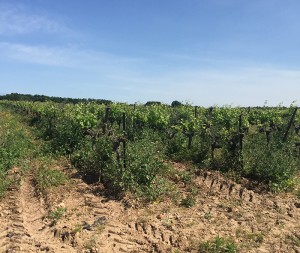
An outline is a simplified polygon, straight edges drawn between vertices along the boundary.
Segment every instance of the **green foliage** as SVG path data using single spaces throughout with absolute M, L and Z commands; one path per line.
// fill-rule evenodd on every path
M 186 184 L 190 184 L 191 183 L 193 178 L 193 174 L 190 172 L 186 170 L 183 171 L 179 173 L 180 180 Z
M 189 194 L 185 197 L 187 198 L 182 199 L 180 204 L 182 205 L 180 206 L 183 206 L 187 208 L 193 207 L 196 204 L 196 200 L 194 195 L 193 194 Z
M 33 120 L 35 125 L 42 131 L 44 137 L 48 142 L 52 152 L 69 156 L 82 175 L 101 180 L 107 187 L 113 190 L 126 190 L 137 191 L 141 189 L 150 196 L 156 196 L 155 189 L 151 189 L 158 178 L 168 178 L 164 173 L 165 168 L 162 161 L 166 159 L 165 154 L 170 159 L 178 161 L 190 161 L 208 167 L 225 171 L 234 171 L 245 176 L 256 179 L 270 185 L 273 190 L 286 190 L 294 186 L 293 177 L 299 165 L 299 158 L 294 146 L 299 140 L 298 128 L 299 124 L 299 115 L 296 116 L 293 126 L 288 134 L 287 142 L 282 142 L 284 133 L 294 107 L 286 108 L 282 107 L 272 108 L 265 107 L 259 108 L 233 108 L 229 106 L 205 108 L 191 106 L 187 104 L 178 106 L 178 101 L 174 101 L 173 107 L 161 104 L 152 103 L 148 106 L 111 103 L 108 108 L 95 102 L 90 103 L 68 104 L 59 104 L 52 102 L 30 102 L 20 101 L 16 102 L 0 101 L 3 106 L 7 106 Z M 11 152 L 0 150 L 0 157 L 5 157 L 0 168 L 5 171 L 9 167 L 21 156 L 17 148 Z M 266 141 L 266 133 L 270 133 L 271 140 Z M 190 181 L 183 176 L 182 181 Z
M 4 129 L 3 128 L 1 129 L 0 140 L 0 169 L 4 172 L 13 167 L 13 166 L 17 166 L 22 157 L 24 157 L 29 148 L 30 144 L 31 144 L 28 138 L 21 129 L 16 128 L 14 125 L 15 121 L 11 121 L 9 125 L 6 125 Z
M 189 149 L 188 146 L 188 137 L 181 133 L 177 133 L 172 139 L 168 141 L 168 144 L 166 148 L 166 155 L 172 159 L 176 161 L 192 161 L 199 164 L 203 163 L 209 157 L 210 153 L 210 141 L 208 138 L 204 138 L 199 136 L 194 136 L 192 141 L 192 145 Z
M 71 120 L 67 119 L 63 119 L 61 118 L 56 120 L 54 129 L 53 130 L 53 136 L 55 136 L 56 137 L 52 139 L 51 144 L 52 150 L 58 151 L 59 152 L 63 154 L 71 154 L 76 150 L 83 140 L 84 138 L 83 132 L 81 130 L 78 125 L 74 124 Z
M 54 186 L 58 186 L 63 184 L 66 183 L 67 179 L 66 175 L 62 172 L 56 169 L 51 169 L 46 166 L 41 167 L 43 168 L 38 169 L 36 178 L 38 187 L 41 191 L 43 191 L 48 188 Z
M 0 200 L 3 197 L 7 189 L 10 185 L 12 182 L 5 177 L 7 176 L 0 171 Z
M 287 143 L 283 143 L 274 136 L 274 139 L 267 145 L 264 134 L 259 134 L 250 136 L 246 139 L 243 154 L 244 159 L 244 163 L 243 174 L 248 177 L 264 182 L 270 185 L 275 191 L 282 190 L 287 190 L 291 187 L 292 179 L 297 171 L 297 167 L 299 164 L 298 158 L 297 158 L 293 144 L 288 142 Z
M 128 186 L 136 184 L 138 185 L 149 186 L 155 178 L 160 172 L 163 167 L 163 161 L 162 156 L 160 152 L 157 147 L 159 144 L 149 138 L 145 138 L 140 140 L 137 140 L 128 144 L 127 154 L 126 158 L 127 166 L 123 176 L 125 185 L 129 185 Z
M 53 225 L 55 225 L 64 215 L 67 210 L 66 208 L 61 207 L 57 207 L 57 208 L 49 213 L 48 217 L 52 222 Z
M 73 154 L 71 159 L 72 163 L 76 166 L 81 174 L 85 176 L 89 175 L 99 180 L 102 179 L 107 183 L 114 179 L 118 181 L 113 181 L 114 185 L 118 185 L 120 176 L 120 171 L 116 156 L 114 153 L 113 148 L 112 142 L 109 136 L 101 136 L 95 141 L 91 138 L 86 138 L 81 144 L 78 149 Z
M 43 95 L 20 94 L 18 93 L 10 93 L 12 94 L 8 94 L 1 96 L 0 95 L 0 100 L 22 101 L 31 101 L 40 102 L 51 101 L 59 103 L 71 103 L 75 104 L 85 102 L 95 102 L 99 104 L 108 104 L 112 103 L 112 101 L 103 99 L 83 99 L 55 97 L 51 97 Z
M 11 182 L 6 175 L 8 170 L 13 168 L 13 167 L 21 165 L 21 161 L 28 155 L 29 155 L 31 143 L 28 135 L 19 122 L 17 117 L 15 117 L 11 114 L 2 110 L 0 107 L 0 119 L 1 117 L 0 126 L 0 198 L 3 196 L 6 190 L 9 186 Z
M 172 102 L 171 105 L 172 107 L 176 107 L 184 105 L 182 103 L 176 100 Z
M 297 189 L 295 193 L 296 196 L 299 200 L 300 198 L 300 189 Z
M 230 240 L 217 236 L 217 237 L 210 241 L 207 241 L 200 244 L 198 252 L 201 253 L 237 253 L 238 251 L 238 249 L 234 242 L 233 242 Z

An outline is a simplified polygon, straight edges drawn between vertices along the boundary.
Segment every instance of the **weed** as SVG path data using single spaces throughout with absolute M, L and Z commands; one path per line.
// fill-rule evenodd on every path
M 179 176 L 182 182 L 185 182 L 183 183 L 188 184 L 192 182 L 193 175 L 190 173 L 186 171 L 184 171 L 180 173 Z
M 260 244 L 262 243 L 264 239 L 264 235 L 260 232 L 256 233 L 251 233 L 247 235 L 248 239 L 252 241 L 253 242 L 258 243 L 256 244 Z
M 256 247 L 262 243 L 264 239 L 264 234 L 261 232 L 254 233 L 250 233 L 246 231 L 239 228 L 237 228 L 235 233 L 237 238 L 244 238 L 248 241 L 251 246 Z
M 92 249 L 96 247 L 96 236 L 93 236 L 89 241 L 85 242 L 84 247 L 85 249 L 90 250 L 94 250 Z
M 198 193 L 198 189 L 193 185 L 189 185 L 189 187 L 187 189 L 189 192 L 187 196 L 183 199 L 181 201 L 180 205 L 185 207 L 188 208 L 193 207 L 196 203 L 196 197 Z
M 51 223 L 55 225 L 58 221 L 59 220 L 62 218 L 67 210 L 68 209 L 61 207 L 59 207 L 49 213 L 48 218 L 53 222 Z
M 163 219 L 162 220 L 162 225 L 168 229 L 168 230 L 172 231 L 173 230 L 172 227 L 172 220 L 171 220 L 167 218 Z
M 171 199 L 174 203 L 176 203 L 179 197 L 179 193 L 176 185 L 172 184 L 171 182 L 164 178 L 155 178 L 152 183 L 148 186 L 139 186 L 139 187 L 135 189 L 136 193 L 137 196 L 143 198 L 141 199 L 147 202 L 160 201 L 165 198 L 167 197 Z
M 29 136 L 19 121 L 19 117 L 17 117 L 8 112 L 2 111 L 2 108 L 0 108 L 0 119 L 1 117 L 0 126 L 0 199 L 3 195 L 12 182 L 14 180 L 9 180 L 7 177 L 7 171 L 16 166 L 20 166 L 23 159 L 30 154 L 31 148 L 31 144 Z
M 9 186 L 10 186 L 11 182 L 11 181 L 7 179 L 5 175 L 0 171 L 0 199 L 2 198 L 6 191 Z
M 81 224 L 77 224 L 73 230 L 72 229 L 72 234 L 80 233 L 83 229 L 83 226 Z
M 186 207 L 186 208 L 190 208 L 193 207 L 196 203 L 196 199 L 194 195 L 195 194 L 189 193 L 183 200 L 182 198 L 180 205 Z
M 95 225 L 95 230 L 97 234 L 99 234 L 103 233 L 103 232 L 105 229 L 105 225 L 103 224 L 99 224 Z
M 211 211 L 207 212 L 204 214 L 204 218 L 208 220 L 211 220 L 212 216 L 211 212 L 209 212 Z
M 300 235 L 294 234 L 290 234 L 292 235 L 287 235 L 286 238 L 285 238 L 288 243 L 294 245 L 292 246 L 300 247 Z
M 237 247 L 233 241 L 217 236 L 217 237 L 210 241 L 207 241 L 200 244 L 199 247 L 198 253 L 237 253 L 238 251 Z
M 67 180 L 67 179 L 66 175 L 62 172 L 58 170 L 48 168 L 44 166 L 38 170 L 37 173 L 37 179 L 36 177 L 38 188 L 42 191 L 43 191 L 49 187 L 54 186 L 58 186 L 64 184 Z

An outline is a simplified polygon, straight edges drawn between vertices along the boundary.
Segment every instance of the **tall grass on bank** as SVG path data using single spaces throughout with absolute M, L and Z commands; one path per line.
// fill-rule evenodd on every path
M 9 169 L 19 166 L 21 161 L 24 159 L 30 150 L 32 145 L 29 137 L 25 130 L 23 129 L 22 124 L 18 120 L 18 116 L 12 114 L 6 111 L 3 111 L 0 107 L 0 119 L 1 117 L 0 126 L 0 198 L 2 197 L 6 190 L 8 186 L 12 183 L 7 177 L 7 173 Z

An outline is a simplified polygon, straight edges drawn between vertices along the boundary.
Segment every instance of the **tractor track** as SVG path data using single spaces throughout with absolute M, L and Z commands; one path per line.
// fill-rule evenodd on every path
M 7 193 L 6 198 L 1 202 L 0 233 L 0 252 L 54 252 L 77 252 L 76 250 L 54 238 L 52 229 L 44 222 L 44 218 L 48 213 L 44 206 L 42 199 L 37 197 L 35 188 L 30 176 L 26 176 L 20 181 L 20 185 L 11 187 Z

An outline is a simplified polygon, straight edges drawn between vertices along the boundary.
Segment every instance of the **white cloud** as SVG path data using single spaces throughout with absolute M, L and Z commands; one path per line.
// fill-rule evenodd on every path
M 28 9 L 21 5 L 0 4 L 0 35 L 17 35 L 28 34 L 38 32 L 51 33 L 72 34 L 71 30 L 62 22 L 52 19 L 44 15 L 31 13 Z
M 53 47 L 51 48 L 43 46 L 31 46 L 22 44 L 0 43 L 0 54 L 4 60 L 4 58 L 11 60 L 15 60 L 27 63 L 33 63 L 47 65 L 59 66 L 63 66 L 67 65 L 66 51 L 65 52 L 58 48 Z
M 59 47 L 43 46 L 45 45 L 36 46 L 21 44 L 14 43 L 0 42 L 0 55 L 2 59 L 11 60 L 19 62 L 62 67 L 66 67 L 86 69 L 97 69 L 98 71 L 102 71 L 102 68 L 106 70 L 110 67 L 116 66 L 116 68 L 130 64 L 138 63 L 140 61 L 138 59 L 126 57 L 121 57 L 116 55 L 89 50 L 80 49 L 74 46 Z

